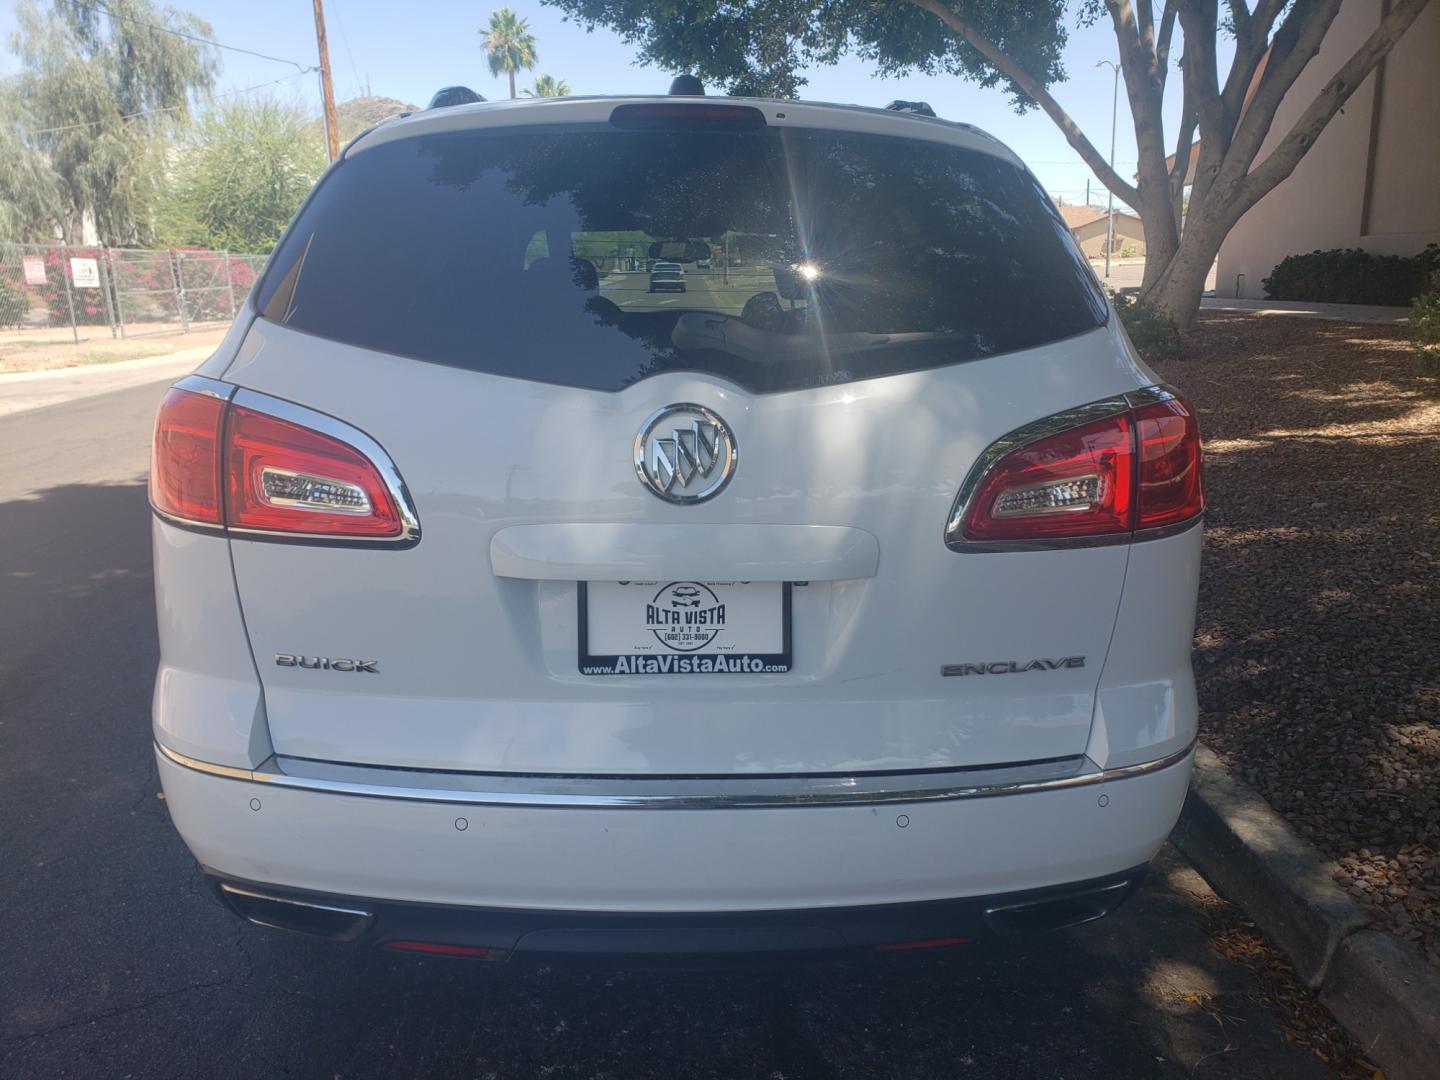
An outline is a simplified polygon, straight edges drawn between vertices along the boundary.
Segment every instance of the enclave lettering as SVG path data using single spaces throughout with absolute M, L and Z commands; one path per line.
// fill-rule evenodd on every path
M 1085 656 L 1071 656 L 1056 659 L 1038 658 L 1027 661 L 1002 661 L 952 664 L 942 665 L 941 672 L 942 676 L 962 676 L 982 674 L 1009 674 L 1033 671 L 1046 671 L 1064 668 L 1079 668 L 1085 666 Z

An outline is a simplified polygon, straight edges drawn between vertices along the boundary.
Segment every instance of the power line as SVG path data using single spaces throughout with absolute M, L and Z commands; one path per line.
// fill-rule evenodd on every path
M 26 131 L 21 132 L 27 137 L 31 137 L 96 126 L 109 122 L 109 118 L 50 128 Z M 309 73 L 302 71 L 276 80 L 237 90 L 223 92 L 212 97 L 219 98 L 241 95 L 293 80 Z M 148 115 L 176 111 L 187 106 L 179 105 L 142 110 L 119 117 L 122 122 Z
M 229 45 L 161 25 L 147 22 L 130 16 L 117 13 L 95 0 L 68 0 L 73 6 L 92 9 L 103 13 L 111 18 L 129 22 L 155 31 L 169 34 L 216 48 L 244 54 L 271 61 L 290 65 L 296 68 L 301 74 L 313 72 L 317 68 L 303 66 L 295 61 L 262 53 L 252 50 Z
M 363 86 L 346 31 L 342 13 L 340 10 L 338 0 L 331 0 L 331 7 L 335 14 L 343 44 L 356 81 L 356 94 L 359 95 L 362 91 Z

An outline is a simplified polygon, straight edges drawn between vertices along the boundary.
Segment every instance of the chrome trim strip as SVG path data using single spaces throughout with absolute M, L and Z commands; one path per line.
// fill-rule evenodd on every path
M 238 387 L 227 383 L 204 376 L 191 374 L 184 377 L 172 385 L 172 389 L 179 389 L 210 396 L 223 400 L 228 401 L 235 392 Z
M 243 769 L 206 762 L 181 753 L 156 742 L 155 744 L 157 751 L 173 762 L 187 768 L 212 775 L 241 780 L 252 781 L 257 779 L 255 772 L 249 769 Z
M 680 778 L 523 776 L 494 774 L 430 772 L 369 766 L 353 766 L 276 756 L 252 770 L 210 765 L 156 744 L 158 752 L 180 766 L 217 776 L 331 794 L 422 802 L 544 809 L 652 809 L 675 810 L 736 809 L 927 802 L 1004 796 L 1106 784 L 1169 768 L 1184 761 L 1195 750 L 1192 743 L 1158 760 L 1105 770 L 1083 755 L 1039 764 L 948 770 L 930 773 L 838 776 Z
M 173 526 L 190 531 L 224 537 L 227 529 L 222 525 L 198 521 L 178 516 L 151 506 L 152 513 L 159 519 Z

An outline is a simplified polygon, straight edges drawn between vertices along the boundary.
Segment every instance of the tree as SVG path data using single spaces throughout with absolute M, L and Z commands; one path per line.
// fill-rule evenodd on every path
M 538 61 L 536 37 L 529 32 L 528 20 L 520 17 L 509 8 L 501 8 L 492 14 L 487 27 L 479 32 L 485 37 L 483 47 L 487 55 L 489 70 L 494 77 L 504 72 L 508 77 L 510 99 L 517 98 L 516 71 L 532 70 Z
M 265 253 L 271 249 L 326 165 L 325 147 L 310 127 L 308 115 L 300 108 L 265 98 L 254 100 L 235 99 L 204 114 L 191 135 L 180 145 L 157 207 L 157 238 L 167 246 L 198 246 L 218 250 Z
M 9 43 L 21 62 L 21 70 L 0 83 L 0 112 L 7 125 L 1 139 L 0 194 L 17 197 L 0 216 L 0 228 L 24 238 L 80 241 L 88 220 L 104 242 L 121 244 L 147 241 L 156 182 L 163 164 L 160 140 L 186 124 L 193 101 L 211 91 L 217 67 L 212 49 L 178 34 L 202 37 L 211 33 L 208 24 L 191 15 L 157 7 L 149 0 L 110 0 L 111 14 L 102 15 L 98 8 L 59 1 L 46 13 L 31 0 L 24 0 L 16 9 L 18 29 Z
M 542 74 L 536 77 L 532 89 L 522 90 L 522 96 L 538 98 L 545 97 L 562 97 L 567 96 L 572 92 L 569 83 L 550 75 Z
M 1120 176 L 1049 91 L 1066 77 L 1060 57 L 1066 40 L 1064 0 L 1022 0 L 997 5 L 989 0 L 909 0 L 880 4 L 865 0 L 743 0 L 547 0 L 590 29 L 604 24 L 641 49 L 642 60 L 673 70 L 690 71 L 733 92 L 794 96 L 807 66 L 832 63 L 850 50 L 873 63 L 879 75 L 944 72 L 1008 92 L 1018 112 L 1039 105 L 1079 155 L 1117 198 L 1135 208 L 1145 225 L 1148 252 L 1141 294 L 1155 301 L 1183 328 L 1193 323 L 1206 274 L 1224 238 L 1245 212 L 1290 175 L 1329 121 L 1414 21 L 1429 0 L 1393 0 L 1372 33 L 1331 77 L 1263 161 L 1256 160 L 1282 100 L 1319 49 L 1341 5 L 1339 0 L 1228 0 L 1222 9 L 1217 0 L 1161 0 L 1158 19 L 1155 0 L 1080 0 L 1081 20 L 1111 19 L 1133 120 L 1139 162 L 1135 184 Z M 1167 139 L 1161 113 L 1177 23 L 1183 33 L 1181 122 Z M 1222 84 L 1217 68 L 1216 39 L 1222 31 L 1234 36 L 1235 56 Z M 1195 132 L 1200 136 L 1187 213 L 1179 212 Z

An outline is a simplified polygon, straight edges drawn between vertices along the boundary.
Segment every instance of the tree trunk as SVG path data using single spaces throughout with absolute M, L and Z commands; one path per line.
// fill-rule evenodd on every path
M 1204 283 L 1222 242 L 1229 230 L 1229 226 L 1195 220 L 1188 223 L 1175 255 L 1156 273 L 1154 283 L 1142 293 L 1158 305 L 1183 332 L 1192 328 L 1199 310 Z M 1150 264 L 1147 258 L 1146 277 L 1150 278 Z
M 516 99 L 517 95 L 515 72 L 513 68 L 507 71 L 509 83 L 509 95 L 511 99 Z

